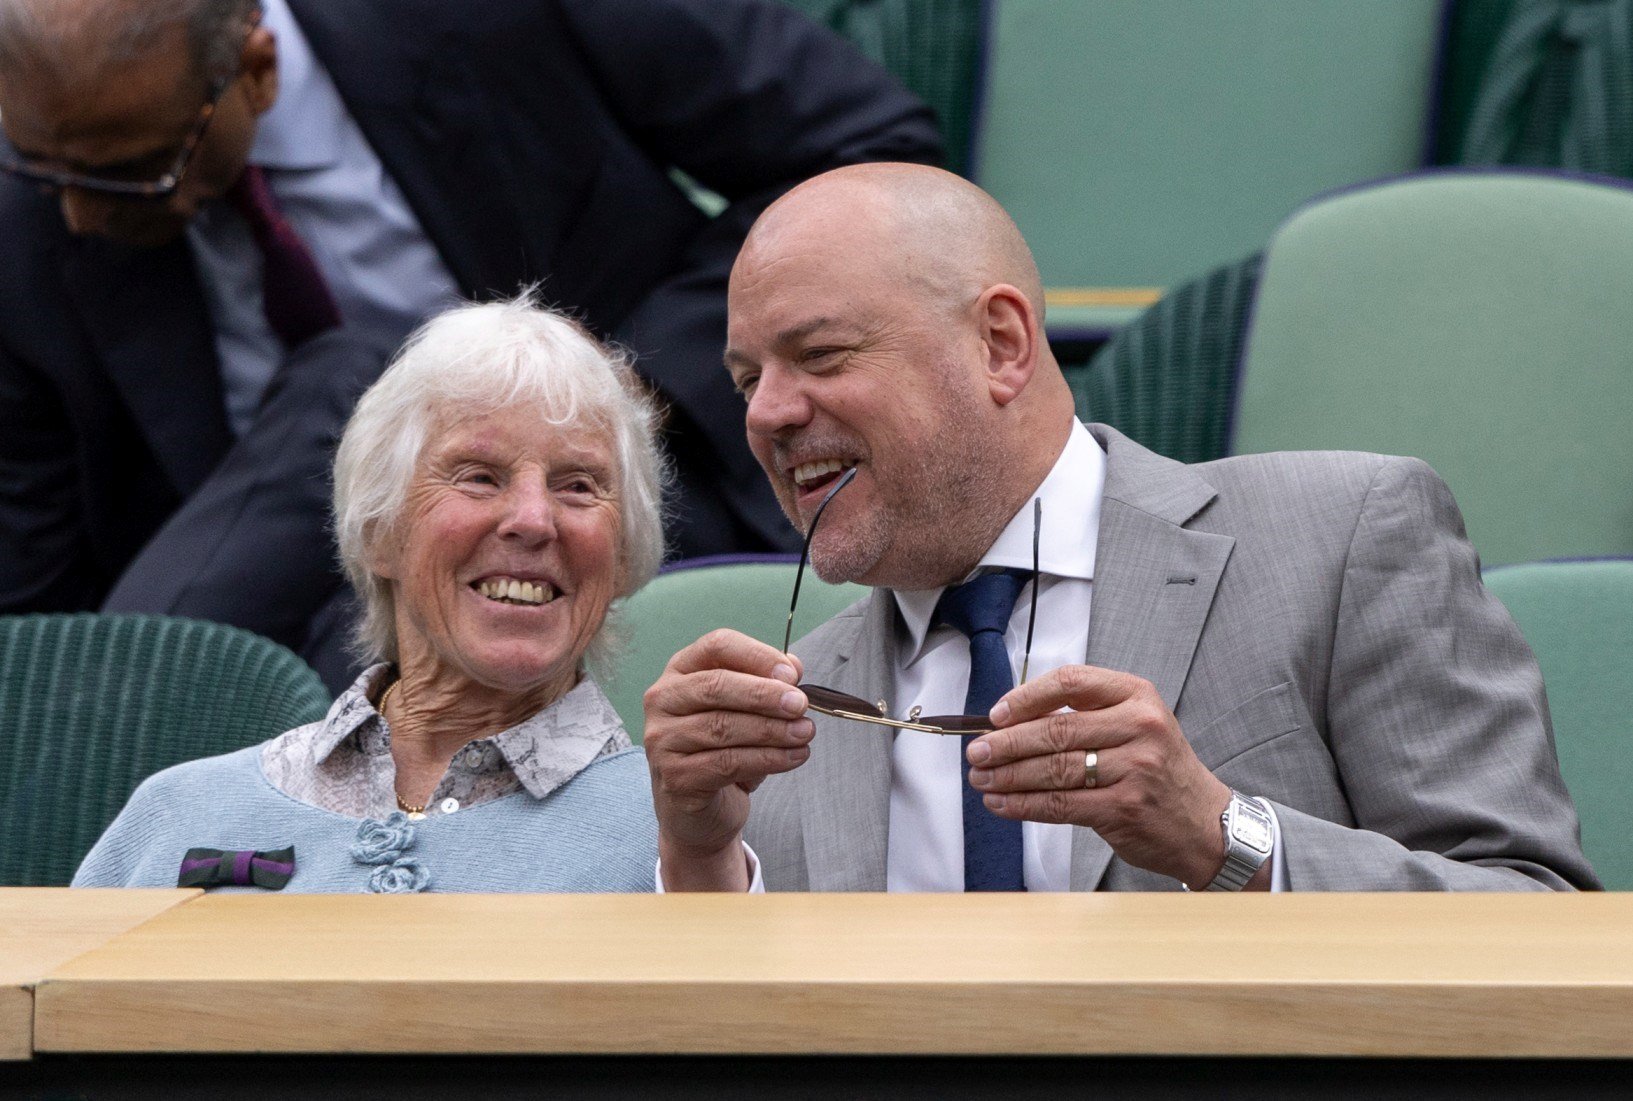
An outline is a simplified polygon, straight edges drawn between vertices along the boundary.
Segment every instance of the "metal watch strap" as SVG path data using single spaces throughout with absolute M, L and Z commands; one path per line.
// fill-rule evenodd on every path
M 1249 827 L 1258 827 L 1267 838 L 1273 838 L 1272 820 L 1268 812 L 1255 800 L 1232 791 L 1232 800 L 1220 818 L 1225 847 L 1225 862 L 1219 873 L 1206 887 L 1205 891 L 1241 891 L 1270 855 L 1272 842 L 1268 841 L 1262 850 L 1246 842 L 1238 835 L 1237 820 L 1242 817 L 1249 819 Z

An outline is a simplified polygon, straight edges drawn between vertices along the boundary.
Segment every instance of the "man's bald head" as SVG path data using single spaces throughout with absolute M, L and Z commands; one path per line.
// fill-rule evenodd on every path
M 803 183 L 769 207 L 752 229 L 732 271 L 728 294 L 728 367 L 748 400 L 746 425 L 751 446 L 795 524 L 808 525 L 823 492 L 846 466 L 857 476 L 827 512 L 811 547 L 821 576 L 897 588 L 931 588 L 950 583 L 969 570 L 1045 477 L 1069 435 L 1073 409 L 1071 394 L 1042 336 L 1043 293 L 1035 262 L 1013 221 L 986 193 L 952 174 L 918 165 L 874 164 L 841 168 Z
M 26 74 L 68 84 L 93 78 L 96 73 L 171 46 L 179 36 L 185 44 L 187 60 L 195 76 L 204 82 L 235 71 L 244 34 L 261 10 L 259 0 L 5 0 L 0 5 L 0 74 Z
M 875 163 L 840 168 L 802 183 L 769 207 L 751 230 L 743 250 L 751 259 L 756 248 L 774 248 L 778 237 L 815 225 L 825 232 L 870 236 L 886 262 L 894 263 L 902 279 L 949 303 L 971 301 L 983 288 L 1001 283 L 1015 286 L 1027 297 L 1041 325 L 1045 311 L 1042 281 L 1030 249 L 1009 214 L 985 191 L 952 173 L 919 164 Z

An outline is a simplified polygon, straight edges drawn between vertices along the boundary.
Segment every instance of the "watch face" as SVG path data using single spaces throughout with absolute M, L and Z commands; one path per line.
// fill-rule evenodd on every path
M 1233 815 L 1231 835 L 1239 842 L 1257 851 L 1267 853 L 1271 850 L 1273 842 L 1273 833 L 1271 823 L 1268 817 L 1255 807 L 1246 807 L 1238 804 L 1237 813 Z

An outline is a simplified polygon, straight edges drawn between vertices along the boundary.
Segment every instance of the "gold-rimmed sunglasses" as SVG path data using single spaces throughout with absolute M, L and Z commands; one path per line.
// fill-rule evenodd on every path
M 884 700 L 873 702 L 830 688 L 803 682 L 796 686 L 806 695 L 811 710 L 828 716 L 899 729 L 946 735 L 976 735 L 988 733 L 994 729 L 988 716 L 960 715 L 921 716 L 919 707 L 912 708 L 906 720 L 890 717 Z M 783 652 L 789 651 L 800 586 L 816 529 L 823 513 L 837 493 L 853 480 L 858 468 L 852 467 L 830 488 L 816 510 L 806 534 L 797 571 L 786 625 Z M 1026 682 L 1037 609 L 1040 549 L 1041 498 L 1034 498 L 1033 559 L 1028 627 L 1020 683 Z

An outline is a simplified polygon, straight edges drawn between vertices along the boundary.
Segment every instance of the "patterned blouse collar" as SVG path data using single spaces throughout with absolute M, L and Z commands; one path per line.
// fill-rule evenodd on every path
M 547 708 L 519 724 L 490 737 L 475 740 L 457 752 L 433 795 L 429 810 L 466 807 L 522 789 L 541 800 L 574 777 L 598 757 L 630 748 L 631 742 L 612 704 L 589 676 Z M 390 726 L 370 701 L 376 687 L 390 675 L 390 666 L 382 664 L 367 669 L 333 704 L 322 721 L 291 731 L 268 743 L 261 759 L 269 780 L 291 797 L 341 813 L 356 816 L 386 812 L 395 807 L 394 769 L 390 759 Z

